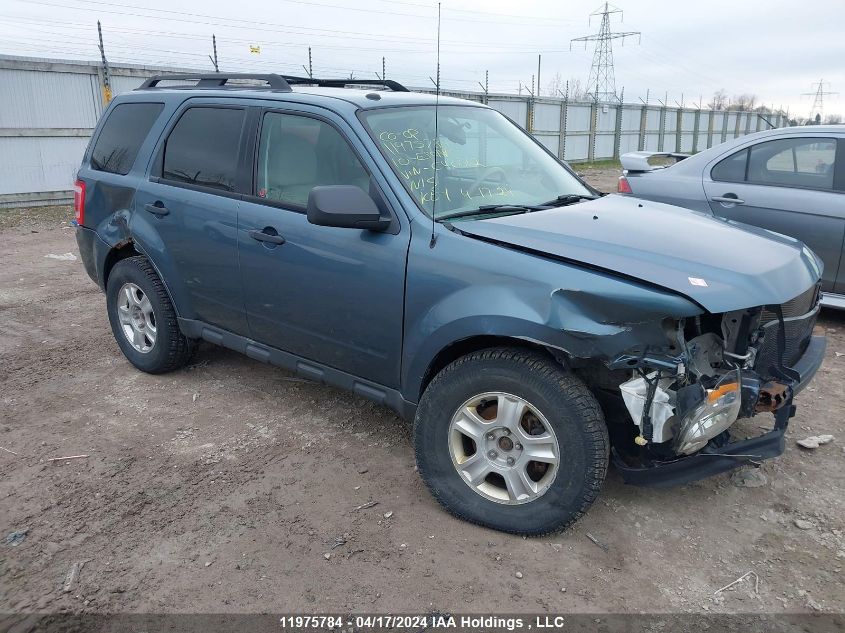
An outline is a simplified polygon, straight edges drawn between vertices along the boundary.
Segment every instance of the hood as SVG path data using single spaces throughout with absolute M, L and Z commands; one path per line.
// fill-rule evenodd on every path
M 800 294 L 819 280 L 821 263 L 800 241 L 759 228 L 718 219 L 710 215 L 655 202 L 614 195 L 609 195 L 596 200 L 548 210 L 496 218 L 455 222 L 454 226 L 465 234 L 606 270 L 662 287 L 686 296 L 713 313 L 763 305 L 784 303 Z

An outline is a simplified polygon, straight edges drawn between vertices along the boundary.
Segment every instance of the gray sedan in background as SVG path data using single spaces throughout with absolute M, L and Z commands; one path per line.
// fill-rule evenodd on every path
M 842 252 L 845 241 L 845 125 L 797 127 L 774 129 L 743 136 L 688 157 L 681 154 L 646 152 L 631 152 L 620 157 L 624 171 L 617 188 L 620 193 L 671 204 L 757 226 L 799 239 L 812 249 L 824 262 L 822 281 L 822 305 L 845 309 L 845 257 Z M 656 166 L 650 163 L 662 157 L 674 158 L 679 161 L 668 166 Z

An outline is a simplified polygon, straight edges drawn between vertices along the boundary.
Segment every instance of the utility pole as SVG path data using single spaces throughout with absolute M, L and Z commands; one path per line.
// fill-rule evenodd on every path
M 309 78 L 313 78 L 312 67 L 312 59 L 311 48 L 309 45 L 308 50 L 308 66 L 302 65 L 302 67 L 306 72 Z
M 213 56 L 208 56 L 214 68 L 215 72 L 219 72 L 218 60 L 217 51 L 216 41 L 216 37 L 213 33 L 212 37 L 213 51 Z
M 819 123 L 823 123 L 824 97 L 838 94 L 837 92 L 833 92 L 824 89 L 825 85 L 830 86 L 829 82 L 824 82 L 821 78 L 819 82 L 812 84 L 814 88 L 814 92 L 806 93 L 802 93 L 802 96 L 813 96 L 814 99 L 809 118 L 811 122 L 815 120 Z
M 616 92 L 614 66 L 612 48 L 612 40 L 621 38 L 623 45 L 625 37 L 637 36 L 641 39 L 641 32 L 612 32 L 610 28 L 610 16 L 618 13 L 622 17 L 622 10 L 605 1 L 604 6 L 590 14 L 590 20 L 595 16 L 601 16 L 601 24 L 599 33 L 572 39 L 570 43 L 570 51 L 573 42 L 584 42 L 585 51 L 589 42 L 596 42 L 593 59 L 587 86 L 590 87 L 595 86 L 595 92 L 592 96 L 594 101 L 619 102 L 619 98 Z
M 538 59 L 537 80 L 537 95 L 539 98 L 540 94 L 540 88 L 541 66 L 541 56 L 542 55 L 538 54 Z
M 100 21 L 98 19 L 97 24 L 99 43 L 99 48 L 101 53 L 102 73 L 103 86 L 102 87 L 102 92 L 104 103 L 107 104 L 112 100 L 112 92 L 110 82 L 110 73 L 108 63 L 105 55 L 101 25 Z
M 485 71 L 485 80 L 484 84 L 478 82 L 481 88 L 484 93 L 484 101 L 485 105 L 488 101 L 489 85 L 489 71 Z
M 535 77 L 532 73 L 530 95 L 528 100 L 527 119 L 527 130 L 530 134 L 534 128 L 534 112 L 535 106 L 534 102 L 535 98 Z

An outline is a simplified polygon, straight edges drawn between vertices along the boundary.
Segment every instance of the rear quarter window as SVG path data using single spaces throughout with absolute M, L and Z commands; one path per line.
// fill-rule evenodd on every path
M 123 175 L 127 174 L 132 167 L 143 142 L 164 107 L 162 103 L 128 103 L 118 105 L 110 112 L 95 143 L 90 160 L 91 167 L 95 170 Z
M 714 166 L 711 172 L 711 177 L 713 181 L 734 182 L 745 182 L 748 153 L 748 149 L 746 148 L 724 159 Z

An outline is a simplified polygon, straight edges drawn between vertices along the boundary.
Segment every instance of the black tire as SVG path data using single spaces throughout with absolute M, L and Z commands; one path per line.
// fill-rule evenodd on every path
M 508 533 L 536 536 L 564 529 L 580 517 L 597 497 L 605 477 L 608 465 L 609 443 L 607 428 L 599 404 L 581 380 L 541 353 L 522 349 L 501 348 L 479 351 L 458 359 L 437 374 L 425 391 L 417 410 L 414 426 L 415 453 L 419 472 L 433 495 L 447 510 L 458 518 Z M 546 418 L 558 440 L 560 456 L 557 474 L 545 493 L 533 500 L 516 505 L 500 503 L 484 497 L 466 483 L 453 465 L 449 445 L 449 426 L 453 415 L 466 401 L 479 394 L 495 391 L 504 392 L 526 399 Z
M 184 366 L 190 359 L 196 347 L 196 340 L 186 338 L 179 329 L 176 312 L 167 293 L 164 285 L 150 262 L 144 256 L 134 256 L 119 261 L 112 270 L 109 276 L 107 286 L 107 310 L 114 337 L 119 347 L 130 363 L 140 370 L 152 374 L 159 374 L 169 372 Z M 150 301 L 157 331 L 155 343 L 148 352 L 142 352 L 135 349 L 124 334 L 118 315 L 118 294 L 125 283 L 132 283 L 139 287 Z

